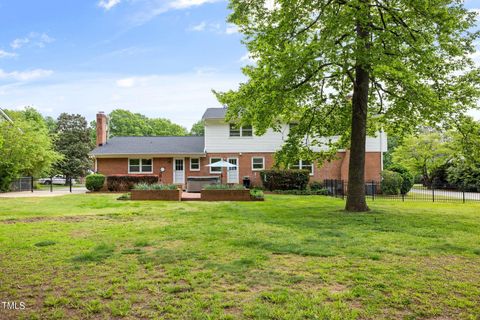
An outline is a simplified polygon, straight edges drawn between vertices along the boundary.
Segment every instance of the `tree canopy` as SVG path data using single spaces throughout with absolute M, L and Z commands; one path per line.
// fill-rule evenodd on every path
M 109 136 L 167 136 L 171 135 L 176 136 L 183 136 L 188 134 L 187 129 L 164 118 L 149 118 L 139 113 L 133 113 L 127 110 L 119 109 L 114 109 L 109 115 Z
M 41 114 L 32 108 L 27 108 L 22 111 L 6 111 L 9 117 L 13 120 L 13 124 L 6 121 L 0 121 L 0 190 L 4 191 L 8 190 L 12 181 L 20 175 L 33 176 L 39 176 L 43 174 L 49 173 L 52 163 L 62 158 L 61 155 L 54 151 L 52 141 L 46 124 Z
M 91 167 L 91 162 L 88 155 L 89 151 L 95 146 L 91 144 L 90 131 L 85 117 L 78 114 L 71 114 L 63 113 L 59 115 L 55 124 L 55 140 L 54 145 L 56 151 L 63 155 L 62 159 L 54 163 L 54 170 L 64 176 L 71 178 L 73 177 L 84 176 Z
M 192 125 L 192 127 L 190 131 L 190 135 L 197 136 L 204 136 L 205 129 L 205 125 L 203 120 L 200 120 L 198 121 Z
M 240 85 L 239 89 L 217 94 L 218 101 L 228 106 L 229 120 L 252 124 L 257 134 L 264 134 L 268 128 L 278 129 L 281 123 L 298 122 L 280 154 L 279 160 L 287 164 L 295 157 L 320 158 L 326 155 L 310 151 L 312 146 L 326 144 L 331 150 L 342 147 L 351 148 L 346 210 L 354 211 L 368 210 L 365 200 L 364 174 L 366 134 L 372 134 L 381 127 L 398 135 L 412 133 L 421 124 L 436 126 L 446 118 L 476 106 L 480 91 L 480 73 L 469 55 L 475 51 L 474 44 L 480 33 L 471 31 L 475 23 L 475 13 L 468 11 L 460 0 L 350 0 L 287 0 L 265 1 L 230 0 L 230 8 L 234 11 L 229 18 L 245 36 L 244 41 L 255 63 L 242 68 L 249 81 Z M 339 140 L 330 141 L 319 138 L 338 135 Z

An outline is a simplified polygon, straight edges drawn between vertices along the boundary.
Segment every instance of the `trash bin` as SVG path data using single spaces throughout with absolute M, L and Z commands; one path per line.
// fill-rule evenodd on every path
M 251 182 L 249 177 L 247 176 L 243 178 L 243 186 L 248 189 L 250 188 L 250 186 Z

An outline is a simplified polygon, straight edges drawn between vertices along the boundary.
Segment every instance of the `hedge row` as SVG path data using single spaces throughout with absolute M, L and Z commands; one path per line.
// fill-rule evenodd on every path
M 310 176 L 309 177 L 310 172 L 307 170 L 282 170 L 274 169 L 272 170 L 265 170 L 261 171 L 261 177 L 263 182 L 263 186 L 270 191 L 275 190 L 305 190 L 308 184 Z
M 158 176 L 148 175 L 139 175 L 137 176 L 107 176 L 107 187 L 108 191 L 120 192 L 127 191 L 131 190 L 135 185 L 140 184 L 154 184 L 158 183 Z

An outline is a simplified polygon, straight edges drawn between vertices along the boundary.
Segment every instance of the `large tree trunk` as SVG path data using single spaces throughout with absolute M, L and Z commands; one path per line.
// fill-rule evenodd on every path
M 360 212 L 368 211 L 369 209 L 366 203 L 365 192 L 365 162 L 366 140 L 367 117 L 369 88 L 370 79 L 368 65 L 368 59 L 363 60 L 357 57 L 357 65 L 355 69 L 355 79 L 352 103 L 352 116 L 351 139 L 347 197 L 346 208 L 347 211 Z M 361 52 L 360 57 L 364 57 L 368 54 L 369 46 L 369 33 L 360 22 L 357 25 L 357 37 L 363 41 L 364 45 L 357 49 Z

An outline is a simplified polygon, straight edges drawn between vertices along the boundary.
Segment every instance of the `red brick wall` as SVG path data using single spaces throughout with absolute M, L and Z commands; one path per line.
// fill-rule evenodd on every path
M 261 185 L 260 171 L 252 171 L 252 157 L 265 157 L 265 168 L 268 169 L 272 167 L 274 162 L 274 153 L 242 153 L 242 156 L 238 153 L 212 153 L 200 159 L 200 171 L 190 171 L 190 160 L 187 156 L 185 159 L 185 177 L 192 176 L 202 176 L 221 175 L 214 173 L 210 173 L 210 168 L 205 166 L 209 163 L 209 158 L 216 157 L 225 159 L 230 158 L 238 158 L 239 164 L 239 182 L 241 182 L 244 176 L 249 176 L 253 185 Z M 314 173 L 311 180 L 323 181 L 325 179 L 339 179 L 348 180 L 348 152 L 339 152 L 336 159 L 330 162 L 325 162 L 321 168 L 315 166 Z M 97 161 L 97 171 L 105 175 L 123 174 L 128 175 L 128 158 L 99 158 Z M 159 175 L 161 166 L 165 168 L 161 181 L 168 184 L 173 182 L 173 158 L 153 158 L 153 174 Z M 366 153 L 366 168 L 365 177 L 368 181 L 372 180 L 379 181 L 380 177 L 380 153 Z M 223 169 L 223 182 L 226 183 L 226 169 Z

